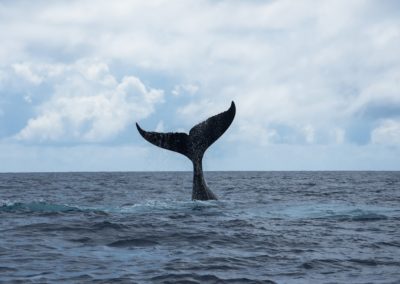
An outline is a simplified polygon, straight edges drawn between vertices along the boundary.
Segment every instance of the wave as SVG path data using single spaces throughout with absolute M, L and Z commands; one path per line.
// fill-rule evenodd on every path
M 60 212 L 83 211 L 80 208 L 72 206 L 61 204 L 57 204 L 49 203 L 42 201 L 35 201 L 26 203 L 22 202 L 11 202 L 7 201 L 2 203 L 0 206 L 0 212 L 45 212 L 49 213 Z
M 96 207 L 76 205 L 60 204 L 48 202 L 42 200 L 29 202 L 15 202 L 7 200 L 0 200 L 0 212 L 27 212 L 50 213 L 82 212 L 92 212 L 108 214 L 109 213 L 138 213 L 136 214 L 153 212 L 154 213 L 168 211 L 202 211 L 206 209 L 213 209 L 220 208 L 223 203 L 218 201 L 182 201 L 170 200 L 164 201 L 152 200 L 148 200 L 141 203 L 123 205 L 114 207 L 110 206 L 96 206 Z
M 99 205 L 94 207 L 82 205 L 59 204 L 41 200 L 28 202 L 14 202 L 7 200 L 0 200 L 0 212 L 27 213 L 60 213 L 91 212 L 104 215 L 113 214 L 137 214 L 178 213 L 171 217 L 176 219 L 183 218 L 188 214 L 192 214 L 198 212 L 205 215 L 223 214 L 231 209 L 236 205 L 225 201 L 195 201 L 159 200 L 147 200 L 139 203 L 116 206 Z M 270 208 L 260 207 L 243 208 L 239 213 L 246 215 L 251 218 L 255 217 L 293 219 L 323 219 L 343 221 L 354 221 L 358 222 L 377 221 L 385 220 L 393 217 L 398 218 L 400 211 L 396 209 L 370 206 L 365 205 L 355 206 L 340 204 L 302 204 L 298 205 L 287 206 L 283 208 L 275 207 Z M 240 224 L 228 223 L 225 225 L 244 225 L 238 221 Z M 107 226 L 107 224 L 102 224 L 102 226 Z
M 376 221 L 385 220 L 399 215 L 398 209 L 369 206 L 365 205 L 356 206 L 352 206 L 337 204 L 304 204 L 298 205 L 290 206 L 281 210 L 276 210 L 272 213 L 278 217 L 283 217 L 299 219 L 327 219 L 343 221 Z
M 123 248 L 128 247 L 140 247 L 153 246 L 158 244 L 158 242 L 154 241 L 144 238 L 132 238 L 130 239 L 126 239 L 115 241 L 111 243 L 108 244 L 108 246 L 115 247 Z
M 151 282 L 156 283 L 215 283 L 251 283 L 255 284 L 257 283 L 274 284 L 275 282 L 267 279 L 263 280 L 258 280 L 242 277 L 244 278 L 220 278 L 215 275 L 211 274 L 201 275 L 192 273 L 180 274 L 169 273 L 161 275 L 150 278 Z
M 126 204 L 121 206 L 116 210 L 122 213 L 144 213 L 153 212 L 176 211 L 200 211 L 220 208 L 225 205 L 223 202 L 214 200 L 206 201 L 187 201 L 165 200 L 161 201 L 157 200 L 148 200 L 141 203 L 131 204 Z
M 337 216 L 340 218 L 349 219 L 353 221 L 374 221 L 385 220 L 389 218 L 390 217 L 383 214 L 382 214 L 370 211 L 367 211 L 359 209 L 354 209 L 356 210 L 351 210 L 348 214 L 348 215 L 341 216 Z

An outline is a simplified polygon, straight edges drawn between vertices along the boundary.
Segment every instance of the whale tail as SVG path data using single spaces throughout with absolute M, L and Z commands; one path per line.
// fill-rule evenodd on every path
M 180 153 L 186 156 L 194 163 L 201 162 L 204 153 L 230 126 L 234 118 L 236 111 L 235 103 L 232 101 L 230 108 L 226 111 L 211 117 L 204 121 L 194 126 L 188 133 L 190 134 L 173 132 L 168 133 L 150 132 L 143 130 L 136 122 L 136 127 L 143 138 L 149 142 L 159 147 Z

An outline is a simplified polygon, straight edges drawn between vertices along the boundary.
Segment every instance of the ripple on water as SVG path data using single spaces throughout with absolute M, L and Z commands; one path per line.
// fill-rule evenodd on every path
M 124 239 L 115 241 L 109 244 L 108 245 L 108 246 L 121 248 L 138 247 L 154 246 L 158 244 L 158 242 L 144 238 L 133 238 L 129 239 Z

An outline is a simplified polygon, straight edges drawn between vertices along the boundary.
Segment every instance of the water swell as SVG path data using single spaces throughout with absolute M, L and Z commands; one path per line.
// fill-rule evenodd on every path
M 330 219 L 338 221 L 343 221 L 341 222 L 348 221 L 361 222 L 378 221 L 387 220 L 389 217 L 386 215 L 375 212 L 357 209 L 354 210 L 350 210 L 346 212 L 329 212 L 324 216 L 315 218 L 318 219 Z
M 123 248 L 130 247 L 139 247 L 154 246 L 158 244 L 158 242 L 156 241 L 150 240 L 146 238 L 133 238 L 129 239 L 126 239 L 115 241 L 111 243 L 108 244 L 108 246 L 113 247 Z
M 148 200 L 140 203 L 132 204 L 126 204 L 119 206 L 99 206 L 95 207 L 54 203 L 43 201 L 21 202 L 3 201 L 0 201 L 0 212 L 23 213 L 70 213 L 91 212 L 105 215 L 115 213 L 127 214 L 170 213 L 170 219 L 185 219 L 190 214 L 198 212 L 204 215 L 225 214 L 226 210 L 230 209 L 235 205 L 226 201 L 176 201 L 172 200 L 168 201 Z M 317 206 L 313 205 L 298 205 L 280 209 L 260 208 L 256 208 L 251 211 L 251 216 L 246 217 L 262 217 L 270 219 L 278 218 L 301 219 L 307 219 L 345 221 L 365 222 L 386 220 L 390 218 L 398 218 L 399 211 L 389 208 L 380 208 L 368 207 L 362 208 L 340 205 L 321 205 Z M 238 219 L 225 222 L 224 227 L 240 227 L 247 224 L 252 228 L 253 225 L 244 220 Z M 111 224 L 103 224 L 104 227 Z
M 306 205 L 297 205 L 273 211 L 271 214 L 273 216 L 293 219 L 313 219 L 318 220 L 347 221 L 362 222 L 386 220 L 390 218 L 396 218 L 399 214 L 398 209 L 380 207 L 366 206 L 351 206 L 338 204 L 334 205 L 329 204 L 311 205 L 304 204 Z
M 134 204 L 125 204 L 118 208 L 114 208 L 114 210 L 117 210 L 122 213 L 152 213 L 172 211 L 198 211 L 214 209 L 218 209 L 224 206 L 225 202 L 212 200 L 208 201 L 188 201 L 166 200 L 146 200 L 146 201 Z
M 179 211 L 177 212 L 186 211 L 199 211 L 221 207 L 222 202 L 208 201 L 173 201 L 175 200 L 168 201 L 148 200 L 140 203 L 132 204 L 126 204 L 119 206 L 98 206 L 94 207 L 77 205 L 61 204 L 48 202 L 41 200 L 37 201 L 25 202 L 2 200 L 0 203 L 0 212 L 28 212 L 51 213 L 76 212 L 92 212 L 115 213 L 153 213 L 171 211 Z
M 40 212 L 44 213 L 45 212 L 49 213 L 70 212 L 78 212 L 82 211 L 80 208 L 72 206 L 61 204 L 55 204 L 42 201 L 35 201 L 26 203 L 22 202 L 10 202 L 8 201 L 3 203 L 0 207 L 0 212 Z

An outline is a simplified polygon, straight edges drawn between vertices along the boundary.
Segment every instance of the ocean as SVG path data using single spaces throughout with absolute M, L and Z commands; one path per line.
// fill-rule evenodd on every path
M 92 173 L 0 173 L 0 283 L 400 283 L 400 172 L 205 172 L 208 185 L 220 199 L 216 201 L 191 201 L 192 172 L 99 172 Z

